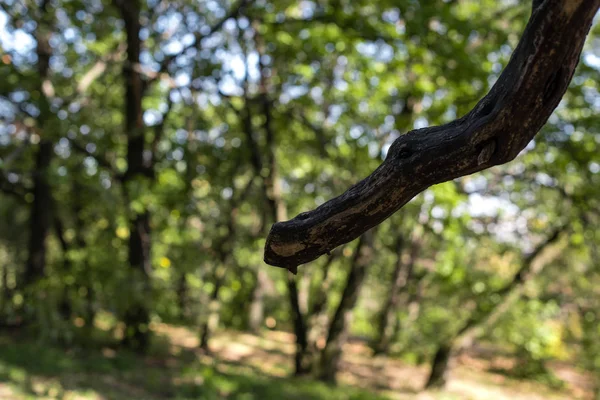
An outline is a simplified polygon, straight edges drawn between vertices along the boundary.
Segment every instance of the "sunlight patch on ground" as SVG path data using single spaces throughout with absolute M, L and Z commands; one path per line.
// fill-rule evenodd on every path
M 218 332 L 210 342 L 210 353 L 199 349 L 197 332 L 184 327 L 155 323 L 151 328 L 156 335 L 152 355 L 141 357 L 105 346 L 98 349 L 95 358 L 89 360 L 69 351 L 47 348 L 34 349 L 25 342 L 8 356 L 13 342 L 7 337 L 0 340 L 7 356 L 0 359 L 0 381 L 7 377 L 9 385 L 0 384 L 0 399 L 16 400 L 32 398 L 97 400 L 112 399 L 158 399 L 176 396 L 180 398 L 204 398 L 207 390 L 219 398 L 242 398 L 371 399 L 378 395 L 397 400 L 487 400 L 565 400 L 589 398 L 591 385 L 588 378 L 566 363 L 552 367 L 557 375 L 567 382 L 566 389 L 555 390 L 535 381 L 519 380 L 490 370 L 510 370 L 515 364 L 510 357 L 468 353 L 456 359 L 446 391 L 421 391 L 429 373 L 428 365 L 415 366 L 396 359 L 380 356 L 372 357 L 370 349 L 361 341 L 353 340 L 345 345 L 338 380 L 340 387 L 336 388 L 306 379 L 292 379 L 295 344 L 293 334 L 276 331 L 265 331 L 262 336 L 227 330 Z M 39 352 L 47 352 L 44 369 L 40 370 L 18 360 L 24 358 L 34 360 Z M 358 397 L 349 397 L 344 393 L 363 393 Z M 23 349 L 31 354 L 21 356 Z M 100 363 L 98 369 L 87 369 Z

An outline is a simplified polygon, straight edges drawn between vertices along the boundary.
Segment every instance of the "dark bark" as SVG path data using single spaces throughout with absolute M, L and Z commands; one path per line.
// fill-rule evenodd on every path
M 543 126 L 561 99 L 573 75 L 587 34 L 600 4 L 600 0 L 547 0 L 536 5 L 520 41 L 507 66 L 491 90 L 467 115 L 443 126 L 414 130 L 398 138 L 391 147 L 385 160 L 371 175 L 342 194 L 311 211 L 302 213 L 291 220 L 274 224 L 267 238 L 264 257 L 266 263 L 295 271 L 298 265 L 308 262 L 357 237 L 364 232 L 382 222 L 416 195 L 432 185 L 477 172 L 513 160 Z
M 458 332 L 457 336 L 467 336 L 470 330 L 474 329 L 483 324 L 489 322 L 492 317 L 495 321 L 510 305 L 511 294 L 516 293 L 524 286 L 527 281 L 540 272 L 543 267 L 533 270 L 534 263 L 542 252 L 553 244 L 557 242 L 562 232 L 566 231 L 567 227 L 563 225 L 554 229 L 546 239 L 535 247 L 533 251 L 526 255 L 522 261 L 520 267 L 513 277 L 510 282 L 494 292 L 493 296 L 503 299 L 491 307 L 484 312 L 478 310 L 468 319 Z
M 50 101 L 48 97 L 51 84 L 49 80 L 50 69 L 49 64 L 52 51 L 50 44 L 52 33 L 51 27 L 53 18 L 50 5 L 48 0 L 43 0 L 39 8 L 41 17 L 35 35 L 37 44 L 36 51 L 38 59 L 37 67 L 40 83 L 38 88 L 40 96 L 39 108 L 40 112 L 37 122 L 38 132 L 41 138 L 35 158 L 35 170 L 33 176 L 33 201 L 31 206 L 28 251 L 28 257 L 24 274 L 24 284 L 29 285 L 34 283 L 45 275 L 47 246 L 46 241 L 52 223 L 52 218 L 50 209 L 52 201 L 51 189 L 48 178 L 49 171 L 53 153 L 53 144 L 50 137 L 50 132 L 47 132 L 47 124 L 50 117 Z
M 185 196 L 192 204 L 194 201 L 194 192 L 193 181 L 197 174 L 196 169 L 198 162 L 196 152 L 196 143 L 188 139 L 184 159 L 186 165 L 185 178 Z M 189 291 L 190 289 L 187 278 L 188 269 L 179 271 L 180 275 L 176 285 L 176 289 L 178 306 L 182 322 L 189 322 L 192 317 L 191 313 Z M 198 116 L 195 109 L 186 120 L 186 128 L 189 139 L 193 136 L 195 126 Z M 185 217 L 180 219 L 180 230 L 184 230 L 188 226 L 190 219 L 195 213 L 186 206 L 182 214 Z M 156 140 L 156 135 L 163 135 L 163 133 L 155 131 L 155 137 L 153 140 L 153 146 L 155 155 L 159 144 Z M 197 76 L 197 71 L 193 70 L 193 76 Z M 173 107 L 168 107 L 169 112 Z M 165 122 L 163 118 L 163 127 Z
M 187 321 L 189 318 L 189 311 L 188 307 L 189 291 L 187 280 L 185 272 L 181 272 L 176 286 L 177 302 L 179 310 L 179 316 L 182 321 Z
M 448 344 L 441 344 L 436 351 L 432 363 L 431 371 L 425 386 L 427 389 L 432 388 L 439 388 L 444 387 L 447 381 L 447 377 L 449 368 L 448 367 L 450 362 L 452 347 Z
M 369 231 L 361 236 L 356 251 L 352 260 L 351 266 L 340 302 L 330 323 L 325 346 L 321 352 L 317 374 L 318 379 L 329 382 L 335 382 L 337 372 L 341 358 L 342 348 L 346 342 L 348 337 L 348 332 L 352 318 L 352 311 L 356 303 L 370 263 L 373 256 L 373 250 L 372 248 L 374 231 Z
M 141 76 L 137 69 L 140 61 L 141 44 L 140 35 L 141 26 L 139 21 L 140 9 L 139 0 L 115 0 L 125 25 L 127 48 L 127 60 L 123 70 L 123 78 L 125 86 L 125 130 L 127 134 L 127 170 L 123 178 L 123 182 L 127 191 L 129 183 L 137 179 L 153 178 L 152 158 L 145 158 L 145 129 L 143 121 L 143 114 L 142 103 L 144 92 L 144 84 Z M 130 217 L 129 226 L 128 261 L 133 273 L 132 279 L 142 279 L 141 292 L 133 294 L 128 308 L 125 312 L 124 321 L 127 327 L 123 342 L 126 346 L 139 351 L 145 351 L 149 344 L 149 304 L 145 303 L 150 300 L 151 249 L 150 214 L 148 210 L 144 210 Z
M 51 225 L 52 216 L 50 211 L 51 197 L 51 189 L 48 180 L 48 174 L 53 152 L 53 143 L 47 140 L 42 140 L 36 155 L 35 167 L 36 169 L 33 180 L 33 188 L 32 192 L 34 196 L 31 208 L 30 225 L 30 234 L 28 248 L 28 257 L 24 277 L 24 284 L 29 285 L 34 283 L 45 275 L 47 246 L 46 241 Z
M 412 278 L 415 261 L 420 248 L 420 239 L 415 237 L 411 240 L 410 249 L 406 263 L 403 259 L 403 239 L 401 234 L 397 240 L 396 247 L 397 259 L 392 280 L 392 285 L 389 291 L 379 318 L 376 331 L 379 336 L 375 342 L 374 349 L 375 354 L 387 353 L 394 336 L 396 334 L 398 325 L 397 320 L 397 316 L 398 308 L 401 303 L 402 293 L 406 291 L 408 285 Z
M 300 307 L 299 301 L 298 290 L 293 276 L 287 275 L 287 282 L 290 304 L 292 311 L 294 326 L 294 332 L 296 336 L 295 369 L 295 375 L 298 376 L 310 373 L 311 367 L 311 361 L 308 356 L 307 347 L 308 349 L 307 330 L 304 321 L 304 317 Z
M 269 198 L 269 193 L 273 192 L 272 185 L 277 184 L 276 180 L 270 179 L 263 175 L 263 156 L 253 124 L 252 120 L 253 114 L 248 93 L 247 74 L 244 84 L 244 108 L 241 112 L 236 110 L 238 112 L 243 131 L 246 137 L 247 145 L 250 151 L 250 161 L 253 169 L 257 177 L 261 178 L 262 193 L 267 209 L 263 210 L 262 225 L 264 227 L 268 226 L 265 221 L 268 215 L 276 222 L 277 220 L 275 199 Z M 248 327 L 251 332 L 258 333 L 262 326 L 264 319 L 264 300 L 265 290 L 264 286 L 267 278 L 262 270 L 259 269 L 256 274 L 256 279 L 252 292 L 249 310 Z M 263 128 L 271 141 L 273 140 L 273 134 L 271 126 L 270 108 L 261 110 L 267 114 Z M 269 166 L 276 162 L 274 151 L 269 157 Z M 276 173 L 276 171 L 269 171 L 269 177 Z M 267 151 L 273 150 L 271 146 L 267 144 Z M 265 92 L 262 97 L 266 97 L 269 94 Z M 266 90 L 266 85 L 263 85 L 263 90 Z M 262 81 L 262 71 L 261 73 L 261 83 Z M 281 199 L 277 199 L 281 204 Z

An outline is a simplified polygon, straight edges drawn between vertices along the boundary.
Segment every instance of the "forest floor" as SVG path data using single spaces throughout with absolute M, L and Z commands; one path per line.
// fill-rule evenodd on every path
M 530 400 L 587 399 L 591 397 L 592 378 L 565 364 L 553 364 L 550 369 L 562 382 L 560 388 L 552 387 L 530 380 L 521 380 L 508 376 L 512 360 L 506 357 L 487 357 L 467 355 L 460 358 L 453 369 L 446 389 L 442 391 L 421 391 L 428 372 L 427 366 L 414 366 L 386 357 L 370 357 L 368 348 L 361 342 L 351 342 L 345 347 L 342 370 L 339 376 L 339 385 L 335 387 L 310 380 L 289 378 L 292 367 L 294 347 L 292 334 L 276 331 L 267 331 L 261 336 L 237 332 L 220 332 L 211 343 L 211 355 L 198 351 L 197 335 L 187 328 L 155 323 L 152 328 L 156 336 L 149 356 L 141 356 L 119 350 L 100 339 L 97 346 L 63 348 L 44 345 L 24 338 L 18 333 L 0 333 L 0 399 L 162 399 L 166 398 L 187 399 L 218 399 L 225 398 L 245 400 L 260 399 L 387 399 L 444 400 L 459 399 Z

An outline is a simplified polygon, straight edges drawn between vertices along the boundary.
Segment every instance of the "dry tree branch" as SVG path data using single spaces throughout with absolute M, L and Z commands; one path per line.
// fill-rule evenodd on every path
M 308 212 L 302 213 L 291 220 L 274 224 L 266 240 L 264 259 L 269 264 L 295 271 L 297 266 L 315 259 L 342 244 L 351 241 L 388 218 L 415 196 L 430 186 L 512 161 L 543 126 L 560 101 L 572 77 L 594 17 L 600 5 L 600 0 L 534 0 L 532 14 L 521 38 L 507 66 L 489 93 L 467 115 L 445 125 L 414 130 L 398 138 L 392 145 L 384 162 L 369 176 L 349 189 L 343 194 Z

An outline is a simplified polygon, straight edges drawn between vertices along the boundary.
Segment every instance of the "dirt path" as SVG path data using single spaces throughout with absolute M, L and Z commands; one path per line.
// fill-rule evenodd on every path
M 444 391 L 421 391 L 428 374 L 428 367 L 410 365 L 398 360 L 382 357 L 371 357 L 369 349 L 362 342 L 353 342 L 345 345 L 341 371 L 338 377 L 339 382 L 381 393 L 393 399 L 417 399 L 422 400 L 433 399 L 522 400 L 554 400 L 591 399 L 591 378 L 577 371 L 573 367 L 566 364 L 559 364 L 552 366 L 557 376 L 565 382 L 565 389 L 557 390 L 536 382 L 511 378 L 488 370 L 511 364 L 504 358 L 492 361 L 468 355 L 459 358 L 450 375 L 449 383 Z M 266 331 L 262 337 L 236 332 L 223 332 L 216 336 L 211 343 L 211 358 L 218 365 L 250 369 L 255 373 L 273 377 L 285 377 L 291 373 L 294 350 L 294 338 L 292 334 L 278 331 Z M 166 325 L 156 325 L 156 331 L 169 337 L 175 351 L 188 350 L 196 351 L 197 339 L 193 333 L 184 328 L 176 328 Z

